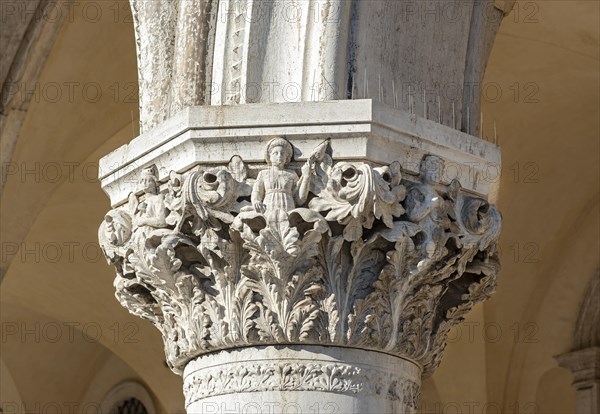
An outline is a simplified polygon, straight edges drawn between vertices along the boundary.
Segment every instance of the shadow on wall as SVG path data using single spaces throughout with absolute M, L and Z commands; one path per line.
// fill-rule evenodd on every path
M 529 412 L 534 412 L 548 414 L 563 414 L 572 413 L 573 407 L 575 407 L 575 389 L 571 384 L 573 379 L 572 374 L 566 370 L 561 368 L 552 368 L 542 375 L 538 383 L 536 394 L 536 403 L 535 410 Z

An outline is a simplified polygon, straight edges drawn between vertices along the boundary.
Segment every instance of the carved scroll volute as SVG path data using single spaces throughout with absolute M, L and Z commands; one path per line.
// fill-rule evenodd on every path
M 292 160 L 293 146 L 281 137 L 267 143 L 266 164 L 250 170 L 237 155 L 228 165 L 179 173 L 172 172 L 160 192 L 157 171 L 153 165 L 143 171 L 140 193 L 130 195 L 128 203 L 108 212 L 99 229 L 99 239 L 108 261 L 116 266 L 116 297 L 131 312 L 154 323 L 163 335 L 168 363 L 174 371 L 181 372 L 188 361 L 206 352 L 254 344 L 320 344 L 380 350 L 416 361 L 429 374 L 439 362 L 448 330 L 476 303 L 492 294 L 499 263 L 494 249 L 500 229 L 500 216 L 495 207 L 463 191 L 457 181 L 446 185 L 440 182 L 443 160 L 434 156 L 424 157 L 419 176 L 402 176 L 400 163 L 375 167 L 363 162 L 332 161 L 329 141 L 323 142 L 301 163 Z

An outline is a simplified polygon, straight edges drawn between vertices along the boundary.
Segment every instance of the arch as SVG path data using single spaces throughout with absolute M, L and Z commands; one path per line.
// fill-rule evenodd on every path
M 36 219 L 46 206 L 53 193 L 64 183 L 72 183 L 74 178 L 84 177 L 88 182 L 96 179 L 98 173 L 97 160 L 100 156 L 94 156 L 89 168 L 85 160 L 121 129 L 128 127 L 128 139 L 132 138 L 131 124 L 138 111 L 135 41 L 133 33 L 133 24 L 122 16 L 115 22 L 114 7 L 127 2 L 99 2 L 93 4 L 102 9 L 100 21 L 91 21 L 85 17 L 81 5 L 57 32 L 55 42 L 46 46 L 48 54 L 33 61 L 27 61 L 22 64 L 27 70 L 40 72 L 35 77 L 15 76 L 15 81 L 30 92 L 13 93 L 12 99 L 31 98 L 27 104 L 7 103 L 2 109 L 1 125 L 2 129 L 2 189 L 0 226 L 4 245 L 11 245 L 11 252 L 21 246 Z M 0 264 L 0 277 L 3 281 L 7 276 L 15 254 L 5 254 Z M 30 47 L 31 54 L 40 44 L 34 42 Z M 102 149 L 100 155 L 109 150 Z M 14 152 L 7 150 L 14 147 Z
M 579 310 L 579 305 L 589 283 L 589 276 L 598 267 L 598 263 L 591 262 L 588 258 L 597 251 L 598 211 L 600 207 L 595 196 L 589 204 L 579 211 L 577 222 L 566 234 L 562 235 L 561 251 L 557 252 L 557 260 L 550 261 L 545 268 L 546 272 L 540 274 L 545 280 L 533 293 L 528 306 L 518 322 L 535 324 L 536 334 L 532 341 L 519 341 L 513 346 L 507 372 L 503 405 L 505 409 L 518 404 L 534 402 L 540 378 L 549 370 L 556 367 L 555 356 L 570 350 Z
M 29 93 L 22 93 L 22 87 L 29 88 L 37 82 L 43 67 L 68 13 L 68 2 L 62 0 L 58 1 L 37 0 L 29 2 L 14 3 L 3 8 L 2 15 L 2 39 L 8 39 L 2 46 L 3 53 L 0 62 L 0 79 L 2 86 L 0 93 L 0 128 L 2 132 L 0 162 L 4 165 L 10 161 L 25 117 L 27 108 L 33 96 Z M 0 195 L 3 190 L 7 171 L 3 168 L 0 174 Z M 52 12 L 57 18 L 49 18 Z M 23 7 L 29 12 L 24 12 Z
M 121 404 L 132 399 L 134 399 L 140 402 L 147 413 L 153 413 L 157 412 L 155 406 L 154 401 L 148 390 L 141 384 L 135 381 L 126 381 L 117 385 L 110 390 L 104 398 L 100 406 L 100 412 L 105 413 L 116 413 L 115 408 Z
M 576 407 L 578 413 L 590 413 L 595 414 L 600 412 L 600 326 L 600 283 L 599 273 L 597 269 L 591 279 L 580 307 L 574 334 L 572 351 L 554 357 L 560 366 L 569 370 L 574 376 L 573 385 L 576 391 Z

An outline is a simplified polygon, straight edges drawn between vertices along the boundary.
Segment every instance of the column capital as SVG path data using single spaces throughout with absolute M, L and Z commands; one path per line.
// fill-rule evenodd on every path
M 570 370 L 574 376 L 574 384 L 576 388 L 584 388 L 593 383 L 600 383 L 600 347 L 595 346 L 565 353 L 557 356 L 555 358 L 560 366 Z
M 196 131 L 203 137 L 197 139 L 189 130 L 172 139 L 150 134 L 106 157 L 113 160 L 126 154 L 145 161 L 133 169 L 131 159 L 104 176 L 115 207 L 107 213 L 99 229 L 99 240 L 109 262 L 116 266 L 116 297 L 130 312 L 151 321 L 162 333 L 169 367 L 180 374 L 191 360 L 216 351 L 254 346 L 303 345 L 333 346 L 380 352 L 414 362 L 428 376 L 439 364 L 448 331 L 477 303 L 487 298 L 494 290 L 499 266 L 496 246 L 501 221 L 499 212 L 483 195 L 464 188 L 459 177 L 448 180 L 446 164 L 470 153 L 449 148 L 453 140 L 420 139 L 397 131 L 421 125 L 417 132 L 427 131 L 427 124 L 402 124 L 407 117 L 398 112 L 396 133 L 386 128 L 357 132 L 332 131 L 328 125 L 300 129 L 288 110 L 289 118 L 269 127 L 279 133 L 264 134 L 265 130 L 246 131 L 245 141 L 238 140 L 224 124 L 207 135 L 210 125 Z M 231 128 L 247 128 L 234 116 L 222 115 Z M 419 158 L 416 167 L 403 165 L 411 156 Z M 496 147 L 480 144 L 494 156 L 498 156 Z M 124 202 L 120 186 L 132 190 Z M 387 143 L 390 152 L 381 155 Z

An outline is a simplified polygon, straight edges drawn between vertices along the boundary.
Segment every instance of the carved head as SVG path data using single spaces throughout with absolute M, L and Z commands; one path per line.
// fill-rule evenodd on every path
M 444 169 L 444 161 L 439 157 L 432 155 L 425 155 L 420 164 L 420 170 L 421 176 L 424 181 L 428 183 L 437 183 L 441 182 L 442 177 Z
M 101 244 L 107 242 L 114 246 L 121 246 L 131 238 L 132 228 L 132 224 L 131 217 L 123 211 L 119 210 L 110 210 L 105 216 L 104 222 L 102 224 L 100 230 L 100 240 Z
M 140 182 L 141 182 L 143 191 L 147 194 L 158 194 L 158 172 L 156 166 L 152 164 L 152 166 L 144 168 L 141 173 L 141 177 Z
M 293 148 L 290 142 L 283 138 L 279 137 L 271 140 L 267 145 L 265 153 L 265 160 L 268 165 L 288 165 L 291 161 L 293 154 Z

